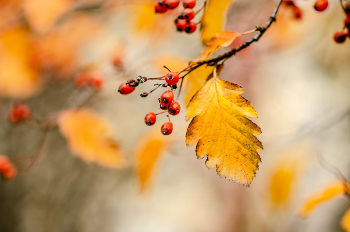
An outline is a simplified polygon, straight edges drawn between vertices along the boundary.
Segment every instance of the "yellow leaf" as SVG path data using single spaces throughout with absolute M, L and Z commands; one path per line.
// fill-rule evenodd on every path
M 125 162 L 124 158 L 121 153 L 118 143 L 113 138 L 112 125 L 103 118 L 87 109 L 80 110 L 71 110 L 62 112 L 58 118 L 58 125 L 61 132 L 66 138 L 68 141 L 69 147 L 72 152 L 84 160 L 89 162 L 93 162 L 106 167 L 119 168 L 123 166 Z
M 350 209 L 348 209 L 346 213 L 343 217 L 341 221 L 341 225 L 343 229 L 347 232 L 350 232 Z
M 136 170 L 140 185 L 140 192 L 143 192 L 150 184 L 152 175 L 155 171 L 156 168 L 163 156 L 165 150 L 169 144 L 168 137 L 161 135 L 159 128 L 152 130 L 141 138 L 143 138 L 139 143 L 134 153 Z
M 226 22 L 226 18 L 227 16 L 226 14 L 230 6 L 235 0 L 210 0 L 206 9 L 203 16 L 201 26 L 201 38 L 203 43 L 205 44 L 213 38 L 214 38 L 217 33 L 222 31 L 223 30 L 223 26 Z
M 184 102 L 186 106 L 187 106 L 190 101 L 197 91 L 206 83 L 207 79 L 208 76 L 212 73 L 214 68 L 211 66 L 205 66 L 203 65 L 192 72 L 187 76 L 185 77 L 184 82 Z
M 256 151 L 263 148 L 261 142 L 254 136 L 261 133 L 260 128 L 246 117 L 257 117 L 257 113 L 251 103 L 241 96 L 243 89 L 239 86 L 233 83 L 228 82 L 215 77 L 210 80 L 194 95 L 187 108 L 186 119 L 188 120 L 193 117 L 186 134 L 186 141 L 187 145 L 197 145 L 196 151 L 198 159 L 207 156 L 206 165 L 209 168 L 216 168 L 217 173 L 221 176 L 246 186 L 250 185 L 258 169 L 258 163 L 261 162 L 260 157 Z
M 330 200 L 341 196 L 347 191 L 348 187 L 348 185 L 343 182 L 339 180 L 338 180 L 327 185 L 325 188 L 309 197 L 302 205 L 299 211 L 299 216 L 302 217 L 307 217 L 316 207 L 325 202 Z
M 223 31 L 221 32 L 216 34 L 216 37 L 212 39 L 207 43 L 207 47 L 203 50 L 201 56 L 197 59 L 199 60 L 203 60 L 207 58 L 210 55 L 222 47 L 226 47 L 230 45 L 233 41 L 241 35 L 240 33 L 229 31 Z
M 172 71 L 177 72 L 175 71 L 180 71 L 187 67 L 188 65 L 188 63 L 184 58 L 171 55 L 163 55 L 155 58 L 153 61 L 154 68 L 162 74 L 164 74 L 168 73 L 168 70 L 163 67 L 164 65 L 170 69 Z
M 297 181 L 298 177 L 301 167 L 300 160 L 295 158 L 297 154 L 294 149 L 292 152 L 289 152 L 287 157 L 280 161 L 276 163 L 276 167 L 272 171 L 270 186 L 270 192 L 271 200 L 274 206 L 280 207 L 286 205 L 291 197 L 295 187 L 295 182 Z
M 22 28 L 16 28 L 1 34 L 0 39 L 0 95 L 13 98 L 26 98 L 32 96 L 38 92 L 41 86 L 41 81 L 38 72 L 38 70 L 31 66 L 31 52 L 32 44 L 30 40 L 28 31 Z
M 24 0 L 23 8 L 26 15 L 28 19 L 29 23 L 35 30 L 41 31 L 46 31 L 51 28 L 56 21 L 68 8 L 72 0 L 48 0 L 50 1 L 44 0 Z

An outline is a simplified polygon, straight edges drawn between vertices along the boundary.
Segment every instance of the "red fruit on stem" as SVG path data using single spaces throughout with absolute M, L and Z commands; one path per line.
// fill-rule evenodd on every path
M 161 6 L 164 6 L 166 1 L 167 0 L 158 0 L 158 4 Z
M 195 23 L 191 21 L 189 22 L 187 22 L 184 29 L 185 32 L 190 34 L 196 31 L 197 27 L 196 23 Z
M 322 11 L 326 10 L 329 4 L 328 0 L 317 0 L 314 5 L 314 9 L 317 11 Z
M 171 122 L 167 122 L 163 124 L 161 128 L 161 131 L 163 135 L 170 135 L 172 133 L 173 129 L 173 124 Z
M 174 9 L 180 4 L 180 0 L 166 0 L 165 2 L 165 6 L 169 9 Z
M 130 86 L 124 83 L 122 83 L 119 87 L 118 92 L 119 92 L 124 95 L 126 95 L 132 93 L 135 89 L 135 87 Z
M 344 22 L 345 27 L 347 27 L 350 31 L 350 16 L 347 16 Z
M 192 9 L 188 8 L 186 8 L 182 13 L 182 17 L 187 20 L 189 21 L 193 19 L 194 19 L 195 15 L 195 13 Z
M 161 95 L 160 102 L 162 105 L 168 105 L 173 101 L 174 97 L 174 95 L 172 91 L 168 90 L 169 91 L 166 91 Z
M 196 4 L 196 0 L 183 0 L 183 7 L 186 8 L 194 8 Z
M 151 112 L 147 113 L 144 120 L 146 125 L 149 126 L 151 126 L 155 124 L 156 120 L 156 114 L 154 112 Z
M 31 110 L 29 106 L 25 104 L 21 103 L 15 103 L 12 107 L 9 114 L 9 118 L 11 122 L 15 123 L 27 120 L 31 118 Z
M 184 31 L 185 27 L 185 26 L 187 23 L 188 22 L 184 19 L 177 19 L 175 22 L 177 29 L 177 31 L 181 32 Z
M 5 155 L 0 155 L 0 172 L 3 177 L 8 180 L 10 180 L 16 177 L 17 173 L 17 171 L 15 167 L 8 158 L 9 157 L 3 156 Z
M 175 72 L 169 72 L 165 77 L 166 82 L 170 85 L 174 85 L 178 83 L 179 79 L 179 75 Z
M 155 13 L 164 13 L 168 10 L 165 5 L 165 4 L 160 5 L 159 2 L 156 2 L 155 5 Z
M 334 41 L 338 43 L 342 43 L 345 42 L 346 38 L 348 37 L 348 33 L 344 31 L 340 30 L 341 31 L 337 31 L 334 35 Z
M 160 104 L 160 109 L 163 110 L 168 110 L 168 106 L 170 105 L 164 105 Z
M 180 104 L 177 102 L 173 102 L 169 105 L 168 110 L 169 114 L 174 115 L 178 115 L 180 112 L 180 108 L 181 110 Z

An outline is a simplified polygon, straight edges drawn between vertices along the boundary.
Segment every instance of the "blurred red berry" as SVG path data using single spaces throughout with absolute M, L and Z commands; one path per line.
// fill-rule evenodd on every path
M 194 8 L 196 4 L 196 0 L 183 0 L 183 7 L 186 8 Z
M 119 91 L 122 95 L 126 95 L 132 93 L 135 89 L 135 87 L 130 86 L 125 83 L 123 83 L 119 86 L 118 93 Z
M 182 17 L 187 20 L 189 21 L 193 19 L 195 17 L 195 13 L 192 9 L 188 8 L 186 10 L 185 8 L 183 12 L 182 13 Z
M 185 26 L 187 22 L 185 19 L 178 19 L 174 22 L 176 23 L 177 31 L 181 32 L 184 31 L 185 27 Z
M 74 81 L 76 86 L 80 88 L 82 88 L 87 87 L 90 83 L 90 78 L 87 74 L 83 73 L 78 73 L 80 74 L 77 74 Z
M 11 122 L 15 123 L 27 120 L 31 118 L 31 110 L 29 106 L 23 103 L 15 103 L 10 110 L 9 114 L 9 118 Z
M 184 29 L 185 32 L 190 34 L 196 31 L 197 27 L 196 23 L 195 23 L 191 21 L 189 22 L 187 22 Z
M 97 90 L 98 90 L 102 89 L 104 81 L 102 77 L 93 77 L 90 79 L 90 83 L 91 87 L 92 87 Z
M 0 155 L 0 172 L 1 174 L 5 179 L 10 180 L 14 179 L 17 175 L 17 171 L 15 167 L 8 158 L 9 157 L 3 156 L 5 155 Z
M 166 0 L 165 2 L 165 6 L 169 9 L 174 9 L 180 4 L 180 0 Z
M 155 5 L 155 12 L 158 13 L 164 13 L 168 10 L 165 5 L 165 4 L 160 5 L 159 2 L 156 2 Z

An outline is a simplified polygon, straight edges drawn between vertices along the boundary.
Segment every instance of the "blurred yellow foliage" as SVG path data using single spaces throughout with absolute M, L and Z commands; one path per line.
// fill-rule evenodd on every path
M 222 31 L 223 29 L 224 24 L 226 23 L 226 19 L 227 15 L 226 14 L 228 10 L 231 5 L 235 0 L 214 0 L 210 1 L 209 1 L 208 5 L 204 13 L 201 25 L 201 38 L 203 43 L 205 44 L 215 37 L 217 33 Z
M 41 82 L 38 72 L 31 64 L 31 54 L 33 45 L 28 31 L 26 29 L 18 27 L 1 34 L 0 37 L 0 95 L 13 98 L 26 98 L 34 95 L 40 90 Z
M 347 232 L 350 232 L 350 209 L 348 209 L 346 213 L 343 217 L 341 221 L 341 225 L 343 229 Z
M 174 72 L 180 71 L 187 67 L 188 65 L 188 63 L 184 58 L 176 56 L 170 55 L 163 55 L 161 56 L 157 56 L 153 61 L 154 68 L 163 75 L 167 74 L 168 72 L 168 70 L 163 67 L 164 65 Z
M 112 125 L 110 123 L 100 116 L 87 109 L 82 109 L 80 110 L 71 110 L 62 112 L 58 117 L 58 125 L 61 132 L 66 138 L 72 152 L 84 160 L 89 162 L 93 162 L 106 167 L 115 168 L 119 168 L 124 166 L 125 160 L 121 152 L 119 145 L 113 137 Z
M 260 127 L 245 117 L 257 117 L 257 114 L 252 104 L 240 95 L 244 92 L 240 86 L 215 77 L 210 80 L 197 92 L 188 105 L 186 116 L 186 120 L 193 118 L 188 128 L 186 136 L 186 145 L 197 145 L 196 153 L 198 158 L 208 157 L 206 164 L 208 168 L 212 168 L 216 167 L 217 173 L 221 176 L 246 186 L 250 185 L 258 169 L 258 164 L 261 160 L 257 150 L 261 150 L 263 147 L 260 141 L 254 136 L 261 133 Z
M 140 185 L 140 192 L 143 192 L 151 183 L 151 177 L 164 154 L 164 152 L 169 145 L 169 137 L 163 136 L 160 132 L 159 128 L 152 130 L 142 137 L 137 146 L 134 152 L 135 164 L 137 175 Z
M 23 0 L 23 6 L 24 12 L 28 20 L 31 27 L 36 30 L 40 32 L 44 32 L 50 29 L 57 20 L 68 8 L 73 0 L 48 0 L 50 1 L 44 0 Z
M 345 193 L 349 191 L 349 185 L 340 180 L 337 180 L 337 181 L 330 183 L 327 185 L 321 190 L 314 194 L 304 201 L 304 202 L 299 210 L 299 216 L 303 217 L 307 217 L 309 214 L 313 212 L 313 210 L 321 204 L 325 202 L 341 196 Z

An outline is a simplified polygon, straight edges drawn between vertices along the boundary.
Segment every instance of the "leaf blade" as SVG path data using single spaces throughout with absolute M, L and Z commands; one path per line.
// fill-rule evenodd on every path
M 249 186 L 251 183 L 258 169 L 258 165 L 261 161 L 257 151 L 263 149 L 262 143 L 253 135 L 262 133 L 260 128 L 246 117 L 256 117 L 256 112 L 251 103 L 239 95 L 244 92 L 241 87 L 235 84 L 220 79 L 215 77 L 208 81 L 193 97 L 188 106 L 186 117 L 187 120 L 192 119 L 186 134 L 186 145 L 197 145 L 196 152 L 198 158 L 203 158 L 207 156 L 206 166 L 209 168 L 216 168 L 218 174 L 243 185 Z M 226 99 L 233 96 L 243 102 L 239 105 L 235 105 Z

